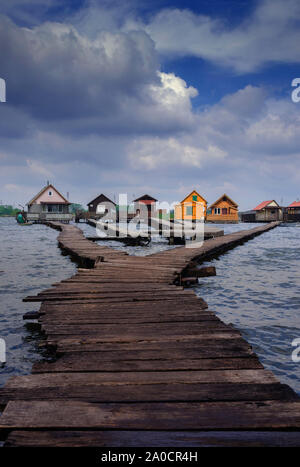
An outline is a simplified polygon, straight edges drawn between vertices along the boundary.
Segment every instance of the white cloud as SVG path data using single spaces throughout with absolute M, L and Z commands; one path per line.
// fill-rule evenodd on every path
M 14 197 L 13 185 L 24 187 L 24 193 L 32 195 L 48 178 L 71 194 L 72 201 L 85 202 L 99 191 L 142 194 L 145 190 L 162 199 L 182 198 L 193 187 L 197 188 L 212 202 L 226 190 L 244 209 L 252 197 L 275 198 L 284 190 L 296 198 L 299 184 L 300 134 L 299 107 L 288 99 L 272 99 L 262 87 L 248 86 L 222 98 L 217 104 L 193 111 L 191 103 L 198 91 L 177 75 L 160 71 L 157 49 L 162 53 L 201 56 L 217 64 L 230 65 L 237 71 L 254 70 L 261 65 L 278 60 L 289 62 L 298 61 L 298 32 L 294 27 L 294 19 L 299 17 L 298 5 L 291 0 L 284 4 L 278 1 L 260 3 L 255 13 L 242 25 L 231 28 L 211 18 L 198 16 L 186 10 L 169 10 L 159 13 L 146 27 L 139 20 L 120 30 L 124 18 L 115 9 L 110 22 L 105 21 L 111 15 L 107 8 L 103 21 L 90 23 L 94 10 L 90 10 L 86 22 L 77 17 L 72 23 L 48 23 L 29 28 L 21 28 L 1 18 L 0 23 L 0 40 L 8 46 L 3 49 L 1 67 L 8 84 L 8 103 L 0 107 L 1 127 L 0 131 L 1 145 L 0 198 L 5 199 L 6 195 L 1 190 L 10 190 L 10 199 Z M 21 202 L 21 189 L 15 201 Z
M 297 106 L 291 102 L 283 99 L 281 100 L 270 99 L 266 101 L 266 109 L 259 119 L 254 120 L 245 131 L 246 144 L 253 150 L 260 152 L 267 153 L 274 156 L 294 155 L 299 158 L 300 150 L 300 115 Z
M 196 14 L 189 10 L 183 10 L 171 8 L 160 11 L 145 25 L 139 20 L 128 19 L 126 26 L 126 30 L 144 28 L 155 42 L 157 48 L 161 54 L 169 56 L 195 56 L 211 61 L 218 65 L 230 66 L 238 72 L 251 72 L 268 63 L 300 63 L 300 50 L 297 46 L 300 40 L 299 22 L 300 18 L 300 0 L 263 0 L 258 3 L 254 12 L 239 25 L 231 27 L 220 19 Z
M 225 191 L 239 204 L 241 209 L 252 208 L 255 203 L 248 201 L 272 198 L 279 199 L 284 195 L 290 202 L 299 195 L 299 191 L 300 133 L 299 107 L 288 99 L 276 99 L 268 97 L 263 89 L 249 86 L 221 99 L 219 103 L 209 107 L 193 116 L 193 125 L 186 131 L 170 136 L 138 136 L 133 140 L 131 135 L 114 136 L 88 135 L 76 139 L 70 134 L 57 134 L 50 131 L 40 130 L 26 139 L 2 141 L 2 154 L 6 157 L 1 161 L 0 184 L 0 199 L 6 199 L 4 184 L 24 184 L 24 179 L 29 188 L 24 193 L 35 191 L 49 179 L 71 193 L 71 200 L 85 202 L 100 190 L 109 193 L 125 192 L 137 195 L 149 190 L 157 198 L 172 201 L 182 197 L 194 187 L 199 190 L 211 203 Z M 185 99 L 186 86 L 184 82 L 178 81 L 183 85 L 177 90 L 180 97 L 179 104 L 182 108 L 181 98 Z M 24 160 L 24 152 L 30 155 L 28 164 Z M 16 196 L 16 202 L 22 202 L 20 191 Z M 12 190 L 9 195 L 12 201 L 14 194 Z
M 3 188 L 4 188 L 4 190 L 11 192 L 20 191 L 20 189 L 19 185 L 13 184 L 5 184 Z
M 36 174 L 48 177 L 53 177 L 53 172 L 51 172 L 46 166 L 41 163 L 35 160 L 30 159 L 26 159 L 26 163 L 29 170 L 35 174 Z
M 136 167 L 149 170 L 158 169 L 167 167 L 171 168 L 175 166 L 183 166 L 200 168 L 207 163 L 226 158 L 226 152 L 212 144 L 205 148 L 193 146 L 182 142 L 177 139 L 171 138 L 166 139 L 156 138 L 142 138 L 130 144 L 129 151 L 129 158 L 133 167 Z
M 32 119 L 39 121 L 39 125 L 57 132 L 80 135 L 89 134 L 129 133 L 144 134 L 166 133 L 188 129 L 193 122 L 191 99 L 198 94 L 196 89 L 188 86 L 184 80 L 174 74 L 160 73 L 157 55 L 153 42 L 144 31 L 119 32 L 100 31 L 94 39 L 79 32 L 72 24 L 48 22 L 30 29 L 18 27 L 3 17 L 0 21 L 0 40 L 6 44 L 1 57 L 1 71 L 7 82 L 9 93 L 6 111 L 16 112 L 16 107 L 21 117 L 25 114 Z
M 173 73 L 166 73 L 158 72 L 158 74 L 160 81 L 158 85 L 151 85 L 150 89 L 154 99 L 158 105 L 160 104 L 167 109 L 171 111 L 176 111 L 179 106 L 183 109 L 181 110 L 190 111 L 191 109 L 191 98 L 198 96 L 198 91 L 193 86 L 188 87 L 186 82 L 182 79 L 178 77 Z

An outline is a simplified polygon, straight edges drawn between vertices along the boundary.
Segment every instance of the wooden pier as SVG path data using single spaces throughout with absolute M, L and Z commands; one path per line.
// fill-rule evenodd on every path
M 138 232 L 135 232 L 135 236 L 130 236 L 130 230 L 128 230 L 128 225 L 124 223 L 102 224 L 103 233 L 107 233 L 107 237 L 94 237 L 92 241 L 107 240 L 116 240 L 124 242 L 126 244 L 138 244 L 142 245 L 146 240 L 151 241 L 152 236 L 158 236 L 169 241 L 169 244 L 185 244 L 185 239 L 195 237 L 196 233 L 198 234 L 198 238 L 202 238 L 205 240 L 224 235 L 224 230 L 219 228 L 207 225 L 207 224 L 187 222 L 185 224 L 181 221 L 166 221 L 162 219 L 152 218 L 148 218 L 150 224 L 151 222 L 151 228 L 145 224 Z M 90 217 L 86 221 L 87 224 L 96 228 L 99 221 Z
M 42 301 L 37 317 L 45 335 L 44 346 L 53 352 L 53 361 L 44 361 L 34 364 L 31 375 L 12 377 L 0 391 L 0 403 L 4 410 L 0 420 L 0 430 L 6 446 L 184 446 L 300 446 L 300 399 L 291 388 L 279 382 L 271 372 L 264 369 L 251 347 L 234 327 L 224 324 L 191 289 L 185 289 L 180 285 L 197 263 L 221 253 L 279 225 L 275 223 L 205 241 L 202 247 L 197 249 L 181 247 L 145 257 L 134 257 L 87 240 L 79 229 L 74 226 L 50 223 L 51 227 L 60 230 L 58 240 L 60 247 L 78 261 L 81 266 L 75 275 L 25 301 Z

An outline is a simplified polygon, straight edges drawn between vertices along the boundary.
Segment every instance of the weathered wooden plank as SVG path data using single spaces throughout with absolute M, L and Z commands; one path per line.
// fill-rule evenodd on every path
M 216 332 L 236 332 L 240 335 L 239 331 L 235 331 L 231 326 L 226 325 L 220 321 L 201 321 L 194 322 L 192 327 L 190 323 L 182 323 L 179 328 L 178 323 L 151 323 L 141 324 L 137 323 L 117 324 L 88 324 L 84 323 L 70 324 L 56 324 L 43 323 L 42 328 L 49 335 L 75 335 L 80 334 L 81 336 L 90 335 L 88 336 L 98 335 L 100 338 L 105 337 L 105 339 L 116 338 L 120 337 L 123 341 L 124 338 L 139 339 L 151 338 L 154 336 L 158 337 L 169 336 L 181 338 L 188 336 L 196 336 L 205 333 L 205 335 Z
M 65 430 L 35 431 L 14 431 L 9 434 L 5 444 L 6 447 L 95 447 L 146 447 L 144 446 L 154 447 L 230 447 L 300 447 L 300 432 L 278 431 L 195 431 L 118 431 L 111 430 L 99 431 L 63 431 Z
M 257 383 L 253 384 L 245 383 L 234 384 L 225 382 L 223 383 L 205 383 L 201 384 L 191 383 L 187 384 L 179 383 L 166 382 L 158 388 L 157 384 L 133 384 L 113 385 L 109 383 L 101 385 L 83 385 L 79 384 L 66 386 L 35 387 L 31 388 L 24 387 L 16 388 L 0 388 L 0 406 L 5 406 L 9 401 L 16 400 L 47 400 L 74 400 L 91 402 L 95 403 L 118 402 L 166 402 L 170 401 L 185 402 L 250 401 L 287 400 L 296 400 L 296 395 L 290 388 L 279 383 L 275 384 L 261 384 Z
M 183 288 L 175 285 L 169 284 L 138 284 L 134 283 L 129 286 L 126 284 L 124 285 L 116 283 L 108 284 L 99 283 L 95 284 L 87 283 L 76 283 L 78 284 L 70 283 L 72 284 L 67 283 L 61 284 L 50 289 L 45 290 L 38 294 L 55 293 L 62 292 L 66 293 L 77 292 L 75 293 L 88 292 L 105 292 L 107 293 L 111 291 L 127 291 L 131 292 L 140 291 L 172 291 L 183 290 Z
M 150 334 L 141 336 L 137 335 L 104 335 L 100 336 L 96 334 L 94 335 L 87 335 L 85 336 L 79 333 L 75 334 L 47 334 L 49 345 L 57 345 L 61 348 L 62 347 L 70 346 L 75 349 L 78 344 L 81 348 L 86 350 L 90 345 L 95 351 L 95 348 L 102 349 L 106 344 L 106 349 L 111 348 L 115 350 L 125 348 L 129 349 L 134 347 L 139 348 L 151 347 L 151 345 L 160 346 L 173 344 L 177 345 L 178 341 L 184 342 L 186 346 L 192 346 L 197 340 L 203 344 L 208 343 L 212 344 L 218 340 L 235 339 L 239 338 L 240 336 L 239 332 L 233 332 L 226 330 L 218 332 L 219 331 L 212 330 L 208 335 L 204 331 L 200 336 L 200 333 L 187 335 L 177 334 L 179 335 L 168 335 L 154 336 Z
M 146 403 L 119 403 L 101 404 L 67 400 L 41 401 L 10 401 L 7 405 L 0 420 L 0 430 L 27 429 L 122 429 L 145 430 L 178 430 L 178 426 L 182 430 L 229 430 L 300 429 L 300 402 L 259 401 L 255 402 L 195 402 L 180 403 L 176 402 Z
M 208 306 L 206 302 L 199 297 L 183 297 L 179 300 L 171 301 L 163 301 L 155 299 L 151 301 L 128 302 L 105 304 L 101 303 L 92 303 L 72 304 L 63 302 L 42 303 L 40 309 L 41 312 L 48 312 L 52 310 L 59 310 L 61 313 L 72 309 L 74 313 L 80 310 L 84 311 L 87 310 L 107 310 L 110 312 L 116 310 L 122 310 L 127 313 L 129 311 L 134 311 L 138 314 L 150 311 L 154 313 L 175 312 L 178 310 L 182 312 L 196 311 L 200 313 L 203 309 L 207 310 Z
M 139 295 L 157 294 L 162 295 L 166 294 L 169 295 L 174 293 L 176 296 L 180 290 L 174 290 L 167 287 L 161 288 L 145 288 L 141 288 L 132 286 L 134 287 L 124 287 L 116 288 L 112 287 L 112 290 L 109 290 L 109 287 L 104 288 L 102 287 L 91 287 L 83 288 L 85 287 L 69 288 L 58 288 L 38 293 L 36 297 L 61 296 L 59 295 L 76 296 L 86 296 L 95 295 L 104 296 L 125 294 L 129 294 L 134 296 Z M 183 287 L 181 290 L 183 291 Z
M 52 312 L 39 318 L 39 322 L 43 325 L 62 325 L 79 325 L 83 323 L 86 325 L 91 325 L 93 324 L 98 325 L 102 324 L 105 325 L 109 324 L 120 325 L 160 323 L 178 323 L 189 324 L 203 322 L 219 322 L 218 318 L 214 317 L 209 314 L 200 316 L 194 315 L 188 315 L 144 316 L 133 316 L 127 317 L 125 313 L 120 317 L 115 315 L 109 316 L 99 312 L 99 316 L 95 313 L 86 312 L 78 313 L 72 315 L 71 313 L 63 315 L 56 312 Z M 32 318 L 28 317 L 28 319 L 35 319 L 41 315 L 32 315 Z
M 173 301 L 178 300 L 178 296 L 177 296 L 171 292 L 170 294 L 158 294 L 153 297 L 153 293 L 145 294 L 136 294 L 135 296 L 132 294 L 112 294 L 112 296 L 108 296 L 97 294 L 88 294 L 76 296 L 77 295 L 65 296 L 64 294 L 51 296 L 29 296 L 23 299 L 23 302 L 31 302 L 52 301 L 57 302 L 68 301 L 69 303 L 78 302 L 94 303 L 103 302 L 109 303 L 112 302 L 118 302 L 122 301 L 126 302 L 141 301 L 156 301 L 171 300 Z
M 63 338 L 55 340 L 47 339 L 48 345 L 57 345 L 59 352 L 71 352 L 86 351 L 93 352 L 104 351 L 108 352 L 115 351 L 123 352 L 126 350 L 135 350 L 138 355 L 138 351 L 155 351 L 157 356 L 160 352 L 163 356 L 165 351 L 168 355 L 171 349 L 174 356 L 183 355 L 182 351 L 188 359 L 188 352 L 197 352 L 198 358 L 205 358 L 232 357 L 253 355 L 253 350 L 242 338 L 238 338 L 228 333 L 225 335 L 214 335 L 214 338 L 203 335 L 201 339 L 193 337 L 179 340 L 170 338 L 165 338 L 157 339 L 153 337 L 151 340 L 141 340 L 125 341 L 116 340 L 113 342 L 106 342 L 103 340 L 95 338 Z
M 36 374 L 27 376 L 16 376 L 9 379 L 6 384 L 6 389 L 20 388 L 25 389 L 44 388 L 57 387 L 61 388 L 71 386 L 102 386 L 107 384 L 120 386 L 137 385 L 157 385 L 173 383 L 185 383 L 186 385 L 194 383 L 202 384 L 207 383 L 232 383 L 265 384 L 278 383 L 278 381 L 271 372 L 263 369 L 256 370 L 235 370 L 171 371 L 153 371 L 121 372 L 65 373 Z
M 162 354 L 158 354 L 153 351 L 144 351 L 137 353 L 134 351 L 126 351 L 121 354 L 118 352 L 77 352 L 65 354 L 54 362 L 41 361 L 34 364 L 32 369 L 32 373 L 72 372 L 123 371 L 158 371 L 181 370 L 204 370 L 231 369 L 235 370 L 240 369 L 257 369 L 264 368 L 256 357 L 232 358 L 197 358 L 197 353 L 195 352 L 192 359 L 191 351 L 187 356 L 184 352 L 178 359 L 178 353 L 174 356 L 172 352 Z

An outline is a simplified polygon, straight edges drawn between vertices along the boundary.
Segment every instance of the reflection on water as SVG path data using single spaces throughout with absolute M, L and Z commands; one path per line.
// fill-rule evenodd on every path
M 299 255 L 300 243 L 300 226 L 293 225 L 277 228 L 254 239 L 212 261 L 217 270 L 217 277 L 201 278 L 195 290 L 225 322 L 232 323 L 243 332 L 244 336 L 252 345 L 266 367 L 274 371 L 281 381 L 287 383 L 300 393 L 300 363 L 293 363 L 291 359 L 292 348 L 291 343 L 294 338 L 300 337 L 300 297 L 299 293 L 300 279 Z M 33 295 L 61 280 L 70 277 L 77 269 L 67 256 L 62 256 L 56 242 L 57 231 L 41 225 L 19 227 L 13 218 L 0 218 L 0 338 L 5 338 L 7 345 L 7 362 L 4 368 L 0 368 L 0 385 L 3 385 L 9 376 L 29 373 L 33 362 L 41 358 L 34 344 L 39 333 L 25 326 L 22 316 L 25 312 L 39 309 L 40 303 L 23 303 L 22 299 L 28 295 Z M 155 241 L 146 247 L 127 247 L 115 241 L 100 241 L 101 244 L 127 251 L 131 254 L 149 254 L 168 248 L 167 242 Z M 250 224 L 220 226 L 227 233 L 255 226 Z M 82 224 L 78 224 L 87 236 L 96 236 L 95 228 Z

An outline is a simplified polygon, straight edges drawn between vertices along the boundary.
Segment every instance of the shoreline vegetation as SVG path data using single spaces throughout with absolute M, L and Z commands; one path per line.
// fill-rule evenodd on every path
M 13 205 L 0 205 L 0 217 L 15 217 L 21 210 L 21 208 L 17 208 L 12 206 Z M 70 206 L 70 213 L 75 214 L 76 210 L 81 209 L 79 210 L 86 211 L 80 204 L 72 203 Z
M 18 212 L 20 212 L 20 209 L 18 208 L 16 208 L 10 205 L 0 205 L 0 217 L 15 217 Z

